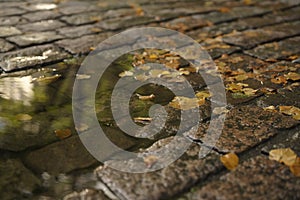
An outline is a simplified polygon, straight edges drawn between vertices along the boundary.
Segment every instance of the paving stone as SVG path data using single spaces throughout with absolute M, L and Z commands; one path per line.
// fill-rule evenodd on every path
M 23 14 L 27 11 L 22 10 L 18 8 L 7 8 L 5 9 L 1 9 L 0 14 L 1 18 L 3 16 L 7 16 L 18 15 Z
M 300 194 L 299 189 L 300 179 L 296 177 L 290 172 L 288 167 L 283 166 L 278 162 L 270 160 L 266 157 L 262 156 L 257 156 L 246 161 L 240 164 L 237 169 L 220 177 L 219 180 L 214 180 L 198 189 L 188 198 L 198 200 L 203 199 L 207 200 L 220 199 L 271 199 L 277 200 L 286 199 L 300 199 Z
M 22 33 L 20 30 L 15 27 L 11 26 L 4 26 L 0 27 L 0 37 L 5 37 L 9 36 L 18 35 Z
M 148 173 L 126 173 L 115 170 L 105 165 L 98 168 L 95 172 L 100 180 L 104 182 L 121 200 L 160 199 L 167 199 L 185 190 L 197 182 L 205 179 L 210 174 L 217 171 L 221 166 L 218 157 L 215 153 L 212 153 L 203 159 L 197 158 L 200 147 L 198 145 L 192 144 L 188 151 L 179 159 L 167 167 L 157 171 Z M 180 148 L 182 138 L 178 137 L 171 137 L 159 141 L 149 148 L 146 152 L 150 153 L 163 146 L 167 145 L 173 139 L 178 141 L 178 148 Z M 113 162 L 120 167 L 122 166 L 131 165 L 130 159 L 128 162 L 118 161 L 107 161 L 111 163 Z M 167 150 L 170 156 L 175 153 L 171 150 Z M 140 167 L 144 167 L 147 165 L 142 163 Z
M 217 58 L 224 54 L 230 54 L 235 52 L 241 49 L 238 47 L 228 45 L 224 43 L 218 39 L 207 39 L 207 40 L 201 43 L 200 43 L 205 50 L 207 50 L 207 51 L 213 59 Z
M 218 149 L 225 152 L 232 151 L 238 153 L 240 153 L 253 147 L 275 135 L 280 133 L 279 129 L 280 130 L 284 129 L 288 129 L 295 126 L 300 123 L 289 116 L 285 116 L 279 113 L 264 111 L 263 108 L 258 107 L 249 105 L 250 106 L 237 106 L 232 109 L 226 116 L 222 133 L 215 146 Z M 199 139 L 203 138 L 207 125 L 203 124 L 199 126 L 199 131 L 194 135 L 188 136 L 195 139 Z M 188 132 L 186 135 L 190 133 Z M 205 141 L 202 142 L 206 143 Z
M 29 11 L 33 11 L 48 10 L 52 10 L 57 8 L 57 4 L 53 3 L 53 1 L 51 2 L 52 1 L 45 2 L 47 1 L 40 2 L 42 1 L 38 1 L 36 2 L 32 1 L 30 2 L 31 1 L 27 2 L 26 6 L 22 6 L 22 9 Z
M 37 189 L 41 186 L 41 183 L 39 179 L 18 160 L 16 159 L 1 159 L 0 162 L 0 187 L 1 199 L 21 199 L 25 197 L 23 196 L 29 196 Z
M 240 32 L 234 33 L 224 37 L 223 40 L 224 42 L 238 46 L 240 46 L 246 49 L 248 49 L 256 46 L 260 44 L 278 39 L 282 39 L 286 37 L 289 37 L 300 34 L 300 21 L 295 21 L 297 22 L 286 23 L 273 26 L 266 27 L 262 29 L 243 31 L 245 32 Z
M 30 21 L 31 22 L 39 21 L 44 20 L 55 19 L 62 15 L 57 11 L 37 11 L 39 12 L 34 12 L 23 15 L 22 17 Z
M 88 35 L 97 33 L 102 32 L 102 29 L 101 29 L 95 25 L 84 25 L 80 26 L 70 27 L 65 27 L 58 29 L 59 34 L 63 35 L 68 38 L 76 38 L 80 37 L 84 35 Z
M 14 1 L 8 2 L 10 1 L 6 1 L 4 2 L 0 2 L 0 7 L 2 8 L 17 7 L 21 7 L 26 5 L 26 2 L 18 1 Z
M 3 26 L 12 25 L 22 24 L 27 22 L 27 20 L 22 18 L 19 16 L 14 16 L 10 17 L 0 17 L 0 23 L 1 27 L 3 24 Z
M 99 10 L 101 8 L 97 7 L 97 3 L 93 2 L 89 2 L 75 1 L 71 1 L 69 2 L 64 2 L 59 5 L 58 11 L 65 15 L 72 15 L 80 13 L 88 13 L 91 11 Z
M 57 20 L 44 20 L 46 21 L 41 21 L 28 24 L 19 25 L 18 28 L 25 32 L 26 32 L 35 31 L 33 32 L 43 31 L 56 30 L 61 27 L 65 26 L 65 24 Z
M 56 47 L 53 45 L 42 45 L 44 46 L 39 46 L 31 47 L 16 51 L 3 54 L 0 54 L 1 62 L 0 61 L 0 66 L 3 70 L 8 71 L 25 68 L 28 67 L 47 63 L 61 60 L 69 57 L 69 54 Z
M 133 26 L 142 25 L 156 21 L 155 17 L 145 16 L 127 16 L 129 17 L 111 19 L 105 20 L 100 22 L 99 25 L 102 28 L 108 30 L 114 30 L 126 28 Z
M 64 200 L 80 200 L 84 199 L 95 200 L 99 199 L 104 200 L 112 200 L 106 196 L 105 195 L 103 192 L 90 189 L 86 189 L 80 192 L 74 192 L 65 196 L 63 199 Z
M 91 48 L 93 48 L 97 47 L 98 44 L 109 37 L 111 35 L 108 33 L 102 33 L 104 34 L 92 35 L 82 36 L 82 37 L 74 39 L 67 39 L 56 42 L 57 45 L 63 48 L 67 51 L 73 54 L 86 54 L 90 52 L 91 50 Z
M 22 47 L 36 44 L 40 44 L 49 42 L 57 40 L 63 38 L 63 37 L 59 35 L 54 32 L 50 32 L 50 31 L 48 32 L 41 32 L 27 33 L 22 35 L 16 36 L 14 36 L 7 38 L 8 41 L 13 42 Z
M 269 43 L 262 45 L 261 45 L 253 49 L 244 52 L 252 56 L 258 57 L 258 58 L 266 60 L 269 59 L 276 59 L 274 60 L 288 58 L 289 56 L 296 55 L 300 53 L 300 49 L 298 48 L 297 48 L 300 41 L 300 37 L 293 37 L 295 38 L 291 38 L 277 42 Z
M 74 136 L 64 140 L 47 146 L 29 153 L 23 158 L 27 166 L 29 166 L 33 169 L 40 173 L 44 172 L 48 172 L 51 174 L 57 175 L 61 173 L 66 173 L 76 169 L 85 168 L 97 163 L 99 162 L 94 159 L 91 155 L 86 149 L 81 142 L 78 136 Z
M 14 47 L 15 46 L 10 43 L 2 39 L 0 39 L 0 53 L 6 52 L 12 50 Z
M 65 16 L 61 18 L 61 20 L 71 25 L 78 25 L 89 24 L 93 23 L 98 22 L 102 19 L 101 13 L 97 12 L 92 12 L 90 13 L 86 13 L 80 14 L 69 16 Z

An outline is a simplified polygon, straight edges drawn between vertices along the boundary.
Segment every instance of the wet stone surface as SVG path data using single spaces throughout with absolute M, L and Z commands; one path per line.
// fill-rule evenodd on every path
M 0 37 L 5 37 L 14 35 L 18 35 L 22 33 L 20 30 L 14 27 L 10 26 L 11 27 L 7 26 L 8 27 L 3 26 L 5 27 L 0 27 Z
M 62 15 L 58 12 L 48 11 L 37 11 L 39 12 L 27 13 L 29 14 L 24 14 L 22 17 L 30 21 L 30 22 L 34 22 L 44 20 L 55 19 Z
M 263 156 L 257 156 L 242 163 L 235 171 L 226 174 L 220 177 L 219 180 L 215 180 L 204 186 L 191 194 L 188 198 L 197 200 L 202 199 L 209 200 L 222 198 L 227 199 L 267 199 L 271 197 L 275 200 L 284 199 L 298 199 L 300 196 L 298 185 L 300 184 L 300 179 L 294 176 L 291 173 L 287 167 L 282 166 L 282 165 Z M 254 176 L 249 176 L 250 173 Z
M 28 33 L 18 36 L 13 36 L 6 39 L 12 42 L 13 42 L 22 47 L 32 45 L 45 43 L 57 40 L 62 38 L 63 37 L 59 35 L 52 31 L 48 31 L 50 32 L 40 32 Z
M 30 66 L 35 66 L 41 64 L 43 64 L 55 61 L 59 61 L 65 58 L 69 58 L 69 54 L 63 51 L 57 47 L 53 45 L 44 45 L 40 46 L 31 47 L 22 50 L 18 50 L 14 52 L 4 53 L 6 54 L 0 54 L 1 61 L 0 63 L 0 67 L 5 71 L 10 71 L 23 68 Z
M 29 32 L 32 31 L 36 32 L 40 31 L 55 30 L 60 28 L 64 26 L 65 26 L 65 24 L 57 20 L 44 20 L 46 21 L 41 21 L 32 23 L 29 25 L 27 24 L 23 25 L 19 25 L 18 28 L 25 32 Z
M 287 58 L 290 56 L 296 55 L 300 53 L 300 51 L 297 47 L 300 41 L 300 37 L 293 37 L 295 38 L 291 38 L 278 42 L 268 43 L 257 47 L 251 50 L 246 51 L 244 51 L 250 55 L 266 60 L 267 59 L 276 59 L 274 60 Z
M 10 43 L 5 41 L 6 40 L 0 39 L 0 44 L 1 50 L 0 48 L 0 53 L 5 52 L 6 52 L 13 49 L 14 47 L 15 46 Z

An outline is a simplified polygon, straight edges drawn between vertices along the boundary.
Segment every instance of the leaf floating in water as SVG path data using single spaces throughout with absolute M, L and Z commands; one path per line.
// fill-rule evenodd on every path
M 198 107 L 201 105 L 203 105 L 205 103 L 205 99 L 200 100 L 197 98 L 191 98 L 180 96 L 181 97 L 177 96 L 168 104 L 172 107 L 178 109 L 187 110 Z
M 59 130 L 55 130 L 55 134 L 58 138 L 63 139 L 70 137 L 72 134 L 70 129 L 63 129 Z
M 134 120 L 135 123 L 146 124 L 146 125 L 149 124 L 152 120 L 152 118 L 148 117 L 138 117 L 134 118 Z
M 300 74 L 294 72 L 290 72 L 286 75 L 285 76 L 288 80 L 292 80 L 295 81 L 300 80 Z
M 272 160 L 279 161 L 277 162 L 283 163 L 288 166 L 292 166 L 295 162 L 297 157 L 297 155 L 292 149 L 288 148 L 281 148 L 279 149 L 275 149 L 270 151 L 269 154 L 269 159 Z
M 85 74 L 76 74 L 76 79 L 81 80 L 90 79 L 91 77 L 91 75 Z
M 138 94 L 137 95 L 139 99 L 144 101 L 149 100 L 151 100 L 155 98 L 155 95 L 153 94 L 145 96 Z
M 56 81 L 57 80 L 61 77 L 63 76 L 59 74 L 55 74 L 57 75 L 47 77 L 43 76 L 38 78 L 33 79 L 32 82 L 36 82 L 40 84 L 49 84 Z
M 296 177 L 300 177 L 300 157 L 297 157 L 293 165 L 290 166 L 290 170 Z
M 236 154 L 231 152 L 231 153 L 226 154 L 220 157 L 220 159 L 223 164 L 228 170 L 232 170 L 236 168 L 238 166 L 239 162 L 239 158 Z
M 122 71 L 119 75 L 119 77 L 124 77 L 129 76 L 127 77 L 133 76 L 133 72 L 129 71 L 124 71 L 123 73 Z
M 20 121 L 28 121 L 32 120 L 32 116 L 31 116 L 27 114 L 18 114 L 17 116 L 16 114 L 16 119 Z
M 144 162 L 148 168 L 151 168 L 156 162 L 157 164 L 158 158 L 158 157 L 153 155 L 148 155 L 150 156 L 144 157 Z
M 289 115 L 291 115 L 294 119 L 299 120 L 300 120 L 300 108 L 292 106 L 279 106 L 279 111 L 284 114 Z

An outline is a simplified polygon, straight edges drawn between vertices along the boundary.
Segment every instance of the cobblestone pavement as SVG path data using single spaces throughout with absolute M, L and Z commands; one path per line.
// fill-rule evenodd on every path
M 140 150 L 149 154 L 161 146 L 168 145 L 170 140 L 181 140 L 184 136 L 193 140 L 191 147 L 176 161 L 164 169 L 149 173 L 139 174 L 122 173 L 99 163 L 82 147 L 78 135 L 62 140 L 47 135 L 45 129 L 49 127 L 55 129 L 56 124 L 73 116 L 69 112 L 57 121 L 53 119 L 45 120 L 43 129 L 29 136 L 23 141 L 19 141 L 20 134 L 27 134 L 26 130 L 20 132 L 12 128 L 4 134 L 1 127 L 5 122 L 6 115 L 0 113 L 0 187 L 0 199 L 56 199 L 61 198 L 66 200 L 85 199 L 120 199 L 124 200 L 153 199 L 300 199 L 300 179 L 290 172 L 289 168 L 268 158 L 267 153 L 274 148 L 291 148 L 300 156 L 300 131 L 299 120 L 294 117 L 278 112 L 280 106 L 292 106 L 300 108 L 300 86 L 299 82 L 300 64 L 300 0 L 212 0 L 208 1 L 192 0 L 115 1 L 81 0 L 44 0 L 6 1 L 0 0 L 0 80 L 10 76 L 20 78 L 32 69 L 40 69 L 65 63 L 70 74 L 77 72 L 75 67 L 103 40 L 128 28 L 148 26 L 169 28 L 184 33 L 200 43 L 211 55 L 223 77 L 227 92 L 228 110 L 222 134 L 212 152 L 202 160 L 197 157 L 200 149 L 206 146 L 200 142 L 209 123 L 206 117 L 199 126 L 195 135 L 188 131 L 181 136 L 175 136 L 167 131 L 167 136 L 160 138 L 149 146 Z M 229 152 L 234 152 L 240 157 L 240 163 L 234 171 L 227 170 L 220 161 L 220 156 Z M 65 92 L 52 97 L 62 102 L 70 97 L 70 88 L 65 84 L 59 86 Z M 38 104 L 35 111 L 40 113 L 37 118 L 45 118 L 44 112 L 55 112 Z M 123 146 L 128 149 L 132 148 L 132 143 L 126 141 Z M 202 113 L 209 113 L 206 106 L 200 108 Z M 106 161 L 121 166 L 125 164 L 117 161 Z M 27 129 L 35 130 L 36 125 L 32 123 Z M 49 91 L 54 93 L 58 86 L 54 85 Z M 23 115 L 21 121 L 27 121 L 27 117 Z M 0 110 L 4 113 L 6 108 L 0 106 Z M 79 176 L 70 176 L 79 171 Z M 60 112 L 70 108 L 62 107 Z M 21 98 L 27 99 L 25 94 Z

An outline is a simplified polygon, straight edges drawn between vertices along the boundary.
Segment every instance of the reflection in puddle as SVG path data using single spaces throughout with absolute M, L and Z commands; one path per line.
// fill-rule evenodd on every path
M 26 105 L 30 106 L 30 102 L 32 99 L 34 95 L 33 89 L 32 78 L 31 76 L 26 76 L 24 77 L 8 77 L 1 79 L 0 80 L 0 97 L 4 99 L 18 101 L 22 101 L 24 105 Z

